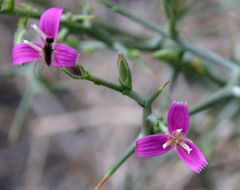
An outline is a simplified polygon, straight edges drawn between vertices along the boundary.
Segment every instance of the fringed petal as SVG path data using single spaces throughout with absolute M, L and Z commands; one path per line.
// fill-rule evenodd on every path
M 187 133 L 189 126 L 189 121 L 190 121 L 188 108 L 187 103 L 184 103 L 173 101 L 169 109 L 167 118 L 168 130 L 170 134 L 173 134 L 176 130 L 180 130 L 182 135 L 185 136 Z
M 187 139 L 183 141 L 191 148 L 191 151 L 189 152 L 184 148 L 182 146 L 176 145 L 176 149 L 177 153 L 184 163 L 190 168 L 194 171 L 198 173 L 208 164 L 206 159 L 198 147 L 191 142 L 191 141 Z

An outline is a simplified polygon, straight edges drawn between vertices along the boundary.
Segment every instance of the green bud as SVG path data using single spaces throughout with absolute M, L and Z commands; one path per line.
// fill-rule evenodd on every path
M 153 54 L 153 58 L 163 61 L 171 62 L 175 62 L 178 61 L 181 54 L 181 50 L 176 48 L 164 48 L 166 49 L 162 49 L 154 52 Z
M 205 75 L 207 71 L 205 66 L 203 62 L 199 59 L 195 57 L 190 60 L 189 61 L 189 65 L 193 70 L 201 75 Z
M 118 68 L 119 81 L 120 85 L 127 89 L 131 90 L 132 88 L 132 83 L 131 72 L 129 68 L 128 64 L 122 53 L 119 53 L 118 56 L 118 60 L 117 64 Z
M 75 79 L 87 79 L 85 78 L 89 77 L 89 75 L 88 71 L 83 68 L 80 64 L 76 64 L 75 66 L 71 67 L 67 67 L 62 69 L 62 71 L 63 71 L 70 76 Z

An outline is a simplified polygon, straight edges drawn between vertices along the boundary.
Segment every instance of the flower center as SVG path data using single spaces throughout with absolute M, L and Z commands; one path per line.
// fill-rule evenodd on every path
M 162 147 L 165 149 L 169 146 L 173 145 L 174 146 L 180 146 L 185 149 L 188 153 L 189 155 L 192 150 L 189 146 L 190 145 L 186 144 L 183 140 L 185 139 L 182 137 L 182 133 L 181 133 L 183 129 L 177 129 L 167 141 L 168 142 L 164 143 Z
M 36 32 L 48 43 L 53 43 L 54 41 L 54 39 L 50 37 L 48 37 L 41 29 L 40 30 L 36 24 L 32 24 L 34 25 L 31 25 Z M 40 47 L 33 43 L 26 40 L 23 40 L 23 42 L 40 53 L 41 56 L 44 57 L 44 53 L 43 48 Z

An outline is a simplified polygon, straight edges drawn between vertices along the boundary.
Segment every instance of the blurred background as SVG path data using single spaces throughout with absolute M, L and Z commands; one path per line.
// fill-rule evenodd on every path
M 18 68 L 12 68 L 11 63 L 11 52 L 19 18 L 14 16 L 0 15 L 0 143 L 0 190 L 82 190 L 93 189 L 108 169 L 136 138 L 141 129 L 142 115 L 142 109 L 131 99 L 119 93 L 83 80 L 73 80 L 62 72 L 56 75 L 49 71 L 44 72 L 42 77 L 36 77 L 35 63 L 30 63 Z M 185 166 L 173 151 L 163 156 L 152 158 L 137 158 L 134 153 L 103 186 L 102 190 L 184 190 L 238 190 L 240 186 L 240 177 L 239 100 L 234 99 L 218 102 L 212 108 L 191 116 L 191 123 L 189 137 L 202 149 L 208 160 L 209 165 L 198 175 Z M 97 17 L 93 20 L 98 26 L 115 27 L 122 30 L 136 37 L 137 41 L 152 41 L 148 50 L 136 47 L 131 47 L 131 41 L 109 33 L 109 37 L 116 37 L 127 46 L 128 55 L 127 59 L 132 72 L 134 90 L 145 97 L 149 96 L 166 81 L 170 80 L 170 84 L 154 105 L 154 110 L 160 117 L 166 118 L 167 110 L 172 100 L 187 101 L 189 106 L 196 104 L 208 97 L 223 86 L 228 78 L 226 71 L 219 67 L 213 67 L 208 63 L 194 65 L 196 57 L 191 55 L 187 60 L 191 67 L 179 67 L 168 61 L 153 59 L 152 53 L 162 47 L 177 48 L 170 42 L 164 42 L 155 33 L 132 21 L 108 9 L 98 2 L 91 0 L 85 2 L 77 0 L 59 1 L 30 0 L 26 1 L 15 0 L 16 7 L 28 6 L 41 11 L 54 6 L 62 7 L 67 11 L 77 14 L 83 13 L 83 6 L 91 6 L 91 13 Z M 240 48 L 240 2 L 236 0 L 204 0 L 195 2 L 188 0 L 181 3 L 193 3 L 194 5 L 179 22 L 179 29 L 184 37 L 189 41 L 229 59 L 238 60 Z M 67 37 L 63 35 L 66 28 L 60 27 L 59 40 L 76 48 L 80 51 L 79 63 L 92 74 L 118 84 L 117 59 L 117 49 L 107 48 L 105 44 L 94 39 L 82 32 L 68 32 Z M 155 1 L 139 0 L 117 0 L 116 3 L 125 7 L 134 13 L 161 26 L 166 26 L 167 20 L 160 0 Z M 39 40 L 37 35 L 29 25 L 38 23 L 38 19 L 29 19 L 26 27 L 29 40 Z M 202 74 L 198 71 L 205 67 L 214 72 L 214 77 Z

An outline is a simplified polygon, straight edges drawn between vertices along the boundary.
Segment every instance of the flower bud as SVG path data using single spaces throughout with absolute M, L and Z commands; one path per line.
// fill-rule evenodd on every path
M 80 69 L 79 65 L 74 65 L 76 66 L 70 67 L 71 72 L 73 75 L 82 76 L 83 74 L 81 68 Z
M 201 75 L 205 75 L 207 71 L 205 66 L 203 62 L 199 59 L 195 57 L 193 58 L 190 60 L 189 59 L 189 64 L 190 68 Z
M 118 68 L 119 81 L 120 85 L 127 89 L 131 90 L 132 88 L 132 82 L 131 73 L 127 62 L 122 53 L 119 53 L 118 56 L 118 60 L 117 64 Z
M 153 55 L 154 58 L 162 61 L 173 62 L 178 61 L 179 59 L 180 53 L 181 55 L 181 50 L 176 48 L 165 48 L 167 49 L 162 49 L 154 52 Z

